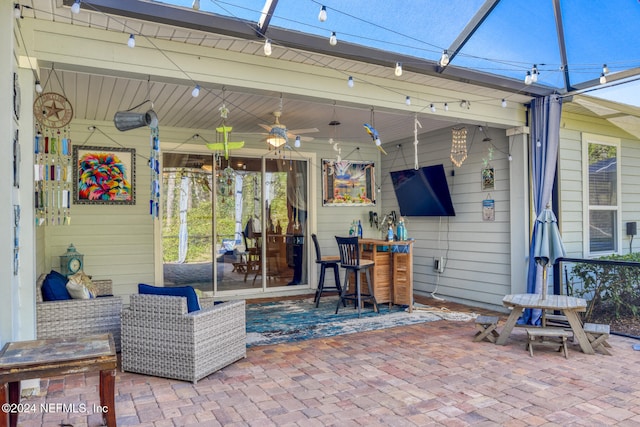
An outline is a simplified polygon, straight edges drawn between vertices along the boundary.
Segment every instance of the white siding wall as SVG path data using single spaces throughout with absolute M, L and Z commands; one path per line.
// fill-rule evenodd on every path
M 500 307 L 502 298 L 511 291 L 509 212 L 509 181 L 508 140 L 503 129 L 488 129 L 494 148 L 492 164 L 496 177 L 495 189 L 490 191 L 490 196 L 495 201 L 496 213 L 494 222 L 482 221 L 482 201 L 488 197 L 489 192 L 481 188 L 481 170 L 483 166 L 483 158 L 488 158 L 489 143 L 482 141 L 484 135 L 474 130 L 475 126 L 467 126 L 469 131 L 467 136 L 469 156 L 460 168 L 453 167 L 449 158 L 451 143 L 451 128 L 441 130 L 419 136 L 418 154 L 420 167 L 444 163 L 456 217 L 409 217 L 407 221 L 408 235 L 416 239 L 414 246 L 414 288 L 417 293 L 428 294 L 437 289 L 436 296 L 480 306 Z M 383 157 L 382 186 L 383 212 L 394 210 L 399 212 L 389 173 L 389 171 L 406 169 L 414 167 L 413 140 L 401 142 L 401 149 L 396 146 L 386 148 L 389 154 Z M 446 267 L 440 278 L 433 270 L 434 257 L 444 256 Z

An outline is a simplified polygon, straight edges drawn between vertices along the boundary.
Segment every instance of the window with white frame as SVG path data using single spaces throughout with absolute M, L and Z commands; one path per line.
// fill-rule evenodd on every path
M 584 201 L 585 205 L 584 214 L 584 247 L 586 256 L 594 256 L 615 253 L 619 252 L 620 232 L 620 202 L 621 198 L 620 171 L 619 165 L 620 143 L 619 139 L 595 135 L 583 134 Z

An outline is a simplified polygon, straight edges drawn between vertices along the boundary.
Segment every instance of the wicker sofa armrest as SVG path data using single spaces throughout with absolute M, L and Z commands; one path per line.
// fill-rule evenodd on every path
M 187 313 L 186 298 L 162 295 L 130 295 L 130 307 L 124 309 L 122 313 L 122 370 L 131 372 L 195 382 L 228 365 L 246 356 L 246 338 L 245 305 L 244 300 L 226 302 L 205 308 L 195 312 Z

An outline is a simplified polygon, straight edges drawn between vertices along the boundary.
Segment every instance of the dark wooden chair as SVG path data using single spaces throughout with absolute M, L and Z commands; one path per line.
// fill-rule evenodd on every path
M 316 257 L 315 261 L 320 267 L 320 276 L 314 300 L 317 309 L 323 292 L 338 292 L 338 294 L 342 294 L 342 288 L 340 283 L 339 268 L 340 256 L 322 256 L 316 234 L 311 235 L 315 247 Z M 324 283 L 325 275 L 327 269 L 333 269 L 334 273 L 335 285 L 326 287 Z
M 358 237 L 340 237 L 336 236 L 340 257 L 340 266 L 345 269 L 345 278 L 342 287 L 342 289 L 335 313 L 337 314 L 341 303 L 343 304 L 347 300 L 353 300 L 358 312 L 358 317 L 360 317 L 362 303 L 367 300 L 371 300 L 375 312 L 378 312 L 378 307 L 372 290 L 372 286 L 370 270 L 374 265 L 374 260 L 364 260 L 360 259 L 360 250 Z M 366 276 L 368 291 L 367 295 L 361 292 L 361 274 L 363 271 Z M 349 287 L 349 279 L 351 272 L 355 277 L 355 289 L 353 293 L 348 293 Z

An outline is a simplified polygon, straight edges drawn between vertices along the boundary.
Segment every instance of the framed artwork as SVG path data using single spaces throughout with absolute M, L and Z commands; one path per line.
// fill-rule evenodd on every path
M 135 149 L 107 147 L 73 146 L 73 153 L 73 180 L 74 203 L 79 204 L 135 204 Z
M 495 185 L 495 171 L 493 167 L 487 167 L 482 169 L 481 175 L 482 185 L 482 190 L 489 190 L 494 189 Z
M 370 161 L 349 161 L 347 160 L 337 161 L 333 159 L 322 159 L 323 193 L 323 206 L 375 206 L 375 184 L 374 163 Z
M 491 199 L 486 199 L 482 201 L 482 213 L 483 221 L 495 221 L 495 200 Z

